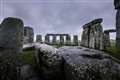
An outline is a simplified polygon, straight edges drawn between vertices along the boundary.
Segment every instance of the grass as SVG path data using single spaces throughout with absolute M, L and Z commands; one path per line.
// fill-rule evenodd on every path
M 35 56 L 34 58 L 35 50 L 33 49 L 29 50 L 27 50 L 23 51 L 23 53 L 19 55 L 20 60 L 22 64 L 28 64 L 35 65 L 36 61 L 35 63 Z
M 106 48 L 105 52 L 106 52 L 112 56 L 115 57 L 120 60 L 120 52 L 118 52 L 116 48 L 115 43 L 111 43 L 111 46 Z

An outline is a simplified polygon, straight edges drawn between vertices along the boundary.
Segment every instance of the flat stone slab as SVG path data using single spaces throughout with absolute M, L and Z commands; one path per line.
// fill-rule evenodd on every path
M 67 80 L 119 80 L 120 78 L 120 61 L 114 58 L 109 55 L 108 55 L 103 52 L 92 49 L 85 48 L 79 47 L 64 47 L 60 49 L 58 50 L 60 51 L 58 51 L 60 55 L 62 55 L 63 58 L 65 63 L 64 64 L 64 71 L 66 79 Z
M 93 49 L 91 49 L 79 46 L 72 47 L 66 46 L 62 47 L 58 49 L 48 45 L 44 44 L 37 44 L 39 43 L 35 44 L 34 45 L 37 51 L 36 52 L 35 56 L 37 63 L 39 66 L 39 71 L 41 75 L 42 73 L 43 79 L 48 80 L 120 80 L 120 60 L 117 59 L 109 55 L 104 52 Z

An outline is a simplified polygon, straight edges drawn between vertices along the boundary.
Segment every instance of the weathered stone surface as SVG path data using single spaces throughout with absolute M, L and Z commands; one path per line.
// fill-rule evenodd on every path
M 116 46 L 118 51 L 120 52 L 120 9 L 117 10 L 116 21 Z M 120 1 L 119 0 L 119 2 L 120 2 Z
M 120 0 L 114 0 L 114 3 L 115 9 L 120 9 Z
M 64 47 L 60 49 L 59 49 L 58 53 L 63 56 L 64 62 L 64 68 L 65 80 L 119 80 L 120 78 L 120 61 L 110 56 L 103 53 L 103 52 L 91 49 L 89 49 L 85 48 L 85 49 L 81 47 L 76 48 L 74 47 Z
M 104 21 L 100 18 L 98 19 L 96 19 L 84 25 L 83 27 L 85 30 L 85 28 L 93 26 L 93 25 L 98 23 L 102 23 Z
M 104 49 L 103 38 L 103 29 L 101 25 L 102 19 L 97 19 L 93 20 L 93 21 L 89 23 L 84 25 L 83 28 L 82 38 L 81 41 L 81 45 L 87 47 L 96 49 L 100 49 L 100 50 Z
M 45 43 L 48 44 L 50 43 L 49 35 L 47 34 L 45 37 Z
M 67 35 L 66 38 L 66 45 L 71 45 L 71 39 L 70 35 Z
M 60 35 L 60 45 L 64 45 L 64 36 Z
M 25 44 L 29 43 L 33 43 L 34 39 L 34 32 L 33 28 L 29 27 L 30 26 L 25 26 L 24 29 L 24 42 Z
M 20 72 L 20 80 L 41 80 L 39 76 L 35 71 L 33 67 L 30 65 L 23 65 L 22 67 L 21 65 Z
M 105 48 L 110 47 L 110 34 L 105 32 L 104 33 L 104 48 L 107 49 Z
M 87 28 L 83 30 L 82 35 L 81 42 L 81 46 L 88 47 L 89 47 L 89 43 L 88 45 L 89 41 L 89 37 L 88 32 L 89 32 L 89 28 Z
M 10 18 L 5 18 L 1 24 L 0 31 L 0 47 L 5 48 L 10 48 L 18 52 L 21 52 L 22 50 L 22 43 L 23 29 L 23 24 L 22 20 L 15 18 L 14 18 L 8 17 Z
M 18 76 L 20 75 L 17 74 L 17 70 L 18 64 L 19 66 L 17 55 L 18 57 L 18 53 L 22 52 L 22 47 L 23 31 L 23 24 L 22 20 L 16 18 L 8 17 L 10 18 L 5 18 L 1 24 L 0 31 L 1 35 L 0 33 L 0 80 L 18 80 Z
M 75 46 L 78 46 L 78 37 L 79 36 L 75 35 L 73 37 L 73 42 Z
M 36 60 L 39 66 L 40 71 L 40 75 L 41 73 L 43 77 L 45 80 L 62 80 L 61 74 L 62 76 L 61 71 L 62 73 L 61 66 L 62 68 L 61 62 L 62 64 L 61 60 L 62 60 L 60 56 L 56 53 L 57 51 L 57 49 L 52 47 L 53 46 L 51 46 L 44 44 L 40 44 L 42 45 L 38 45 L 36 46 L 37 50 L 36 56 Z
M 42 39 L 42 35 L 37 35 L 36 38 L 36 42 L 38 42 L 42 43 L 43 42 Z
M 56 35 L 53 35 L 53 37 L 52 44 L 56 44 L 57 42 Z
M 34 47 L 36 48 L 37 52 L 35 55 L 36 60 L 38 65 L 39 65 L 39 73 L 42 77 L 42 79 L 49 80 L 119 80 L 120 78 L 120 61 L 114 58 L 109 55 L 108 55 L 103 52 L 97 50 L 81 47 L 67 47 L 69 46 L 62 47 L 58 49 L 54 48 L 51 46 L 44 44 L 37 43 L 35 44 L 34 42 Z
M 104 48 L 110 47 L 110 33 L 115 32 L 117 31 L 114 29 L 108 29 L 110 30 L 105 30 L 104 33 Z

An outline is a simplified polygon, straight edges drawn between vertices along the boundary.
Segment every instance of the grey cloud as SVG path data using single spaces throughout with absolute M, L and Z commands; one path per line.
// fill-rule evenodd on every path
M 4 0 L 4 13 L 5 13 L 4 17 L 9 16 L 13 16 L 21 18 L 24 20 L 25 25 L 29 25 L 33 27 L 35 31 L 36 35 L 38 33 L 45 34 L 48 32 L 61 33 L 65 33 L 76 34 L 80 35 L 81 31 L 83 25 L 96 18 L 103 18 L 104 21 L 103 24 L 104 29 L 115 28 L 115 12 L 113 4 L 113 0 Z M 5 9 L 8 8 L 9 10 Z M 12 13 L 9 12 L 12 11 Z

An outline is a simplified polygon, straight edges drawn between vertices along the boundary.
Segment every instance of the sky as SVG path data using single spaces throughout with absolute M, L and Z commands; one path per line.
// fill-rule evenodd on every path
M 109 29 L 115 29 L 115 24 L 116 10 L 114 9 L 113 0 L 0 0 L 0 23 L 2 22 L 4 18 L 9 17 L 15 17 L 19 18 L 23 20 L 25 26 L 29 26 L 33 28 L 36 35 L 37 34 L 42 34 L 43 36 L 48 33 L 67 33 L 71 35 L 71 36 L 76 35 L 78 35 L 80 40 L 81 36 L 82 30 L 82 27 L 83 25 L 95 19 L 99 18 L 103 18 L 103 20 L 102 25 L 104 30 Z M 112 35 L 111 33 L 111 38 L 115 39 L 115 33 L 113 33 Z

